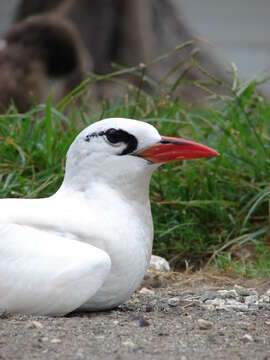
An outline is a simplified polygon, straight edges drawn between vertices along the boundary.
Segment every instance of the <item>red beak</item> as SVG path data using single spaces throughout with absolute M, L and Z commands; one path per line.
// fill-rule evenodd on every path
M 181 138 L 169 137 L 162 136 L 162 140 L 158 143 L 152 146 L 137 153 L 136 155 L 147 159 L 154 163 L 164 163 L 171 162 L 179 160 L 192 159 L 200 158 L 215 157 L 219 156 L 218 152 L 211 148 L 195 142 L 194 141 L 186 140 Z

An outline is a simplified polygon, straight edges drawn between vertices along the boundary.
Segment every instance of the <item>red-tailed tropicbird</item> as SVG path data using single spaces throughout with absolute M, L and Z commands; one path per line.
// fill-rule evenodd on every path
M 60 188 L 52 197 L 41 199 L 0 199 L 0 309 L 11 312 L 46 315 L 64 315 L 76 309 L 91 311 L 112 308 L 126 301 L 139 286 L 149 263 L 152 250 L 153 228 L 149 197 L 149 185 L 152 173 L 161 164 L 172 161 L 217 156 L 217 151 L 200 144 L 182 139 L 161 136 L 155 128 L 149 124 L 135 120 L 116 118 L 111 118 L 94 123 L 82 131 L 71 145 L 67 155 L 65 176 Z

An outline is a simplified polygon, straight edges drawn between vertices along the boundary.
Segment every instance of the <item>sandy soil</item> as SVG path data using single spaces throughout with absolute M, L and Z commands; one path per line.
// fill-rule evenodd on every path
M 190 293 L 199 297 L 208 290 L 230 288 L 239 281 L 202 274 L 190 275 L 174 275 L 156 282 L 162 288 L 155 288 L 148 293 L 137 293 L 126 303 L 117 309 L 106 312 L 83 314 L 74 313 L 66 317 L 59 318 L 37 317 L 4 314 L 0 314 L 0 359 L 8 359 L 12 360 L 21 359 L 47 359 L 94 359 L 125 359 L 132 360 L 149 359 L 166 360 L 177 359 L 181 360 L 198 359 L 270 359 L 270 306 L 259 310 L 239 311 L 210 310 L 197 303 L 181 301 L 184 295 Z M 261 293 L 270 287 L 270 281 L 262 283 L 244 284 L 248 287 L 253 286 Z M 174 306 L 169 304 L 171 298 L 176 296 L 181 300 Z M 207 329 L 201 329 L 199 318 L 209 321 L 206 325 Z

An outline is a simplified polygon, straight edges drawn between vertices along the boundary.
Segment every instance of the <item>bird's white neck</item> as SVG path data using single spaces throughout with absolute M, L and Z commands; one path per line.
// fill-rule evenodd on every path
M 149 187 L 152 174 L 157 166 L 147 164 L 142 167 L 141 161 L 136 162 L 134 159 L 131 167 L 129 161 L 125 159 L 121 165 L 114 166 L 113 162 L 111 160 L 108 164 L 104 163 L 95 162 L 93 167 L 83 166 L 85 164 L 80 164 L 80 169 L 76 171 L 76 168 L 73 163 L 67 163 L 65 177 L 59 192 L 70 190 L 84 194 L 85 198 L 96 196 L 98 199 L 100 196 L 105 197 L 100 193 L 106 190 L 108 194 L 114 192 L 121 198 L 128 203 L 133 205 L 140 204 L 143 206 L 149 202 Z

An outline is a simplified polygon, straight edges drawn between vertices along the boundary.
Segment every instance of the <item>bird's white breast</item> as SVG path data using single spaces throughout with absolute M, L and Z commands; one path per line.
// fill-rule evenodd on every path
M 91 218 L 82 216 L 79 225 L 81 231 L 84 226 L 84 232 L 80 234 L 81 240 L 89 243 L 107 252 L 111 259 L 112 264 L 111 271 L 103 286 L 82 308 L 90 310 L 109 308 L 116 306 L 128 299 L 135 290 L 139 287 L 149 263 L 152 251 L 153 229 L 151 212 L 149 202 L 143 206 L 137 206 L 121 199 L 116 194 L 107 192 L 106 196 L 101 196 L 98 202 L 90 201 L 92 211 L 85 209 L 85 214 L 92 214 Z M 82 227 L 82 217 L 84 225 Z
M 112 265 L 110 274 L 101 288 L 82 308 L 88 310 L 111 308 L 120 304 L 128 299 L 135 290 L 139 287 L 149 263 L 152 251 L 153 229 L 151 210 L 148 198 L 143 203 L 135 201 L 133 202 L 127 201 L 119 196 L 118 192 L 100 186 L 95 188 L 95 190 L 87 194 L 76 195 L 69 194 L 66 196 L 64 192 L 60 192 L 59 196 L 55 196 L 54 203 L 65 204 L 64 209 L 60 211 L 62 215 L 66 233 L 69 238 L 71 233 L 76 239 L 90 244 L 105 251 L 110 257 Z M 61 232 L 61 227 L 59 223 L 59 232 Z M 71 215 L 73 211 L 74 216 Z
M 148 195 L 140 198 L 141 194 L 133 194 L 131 198 L 127 199 L 117 191 L 102 185 L 97 185 L 86 192 L 77 192 L 63 186 L 59 192 L 50 198 L 33 200 L 21 200 L 17 199 L 1 200 L 6 211 L 0 213 L 0 223 L 11 223 L 24 225 L 68 238 L 85 242 L 105 251 L 110 257 L 112 266 L 109 274 L 103 285 L 93 297 L 82 308 L 88 310 L 111 308 L 125 302 L 139 286 L 149 263 L 152 250 L 153 232 L 152 217 Z

